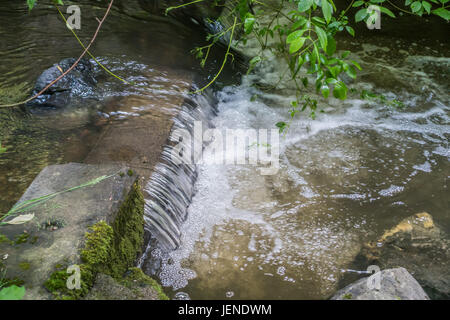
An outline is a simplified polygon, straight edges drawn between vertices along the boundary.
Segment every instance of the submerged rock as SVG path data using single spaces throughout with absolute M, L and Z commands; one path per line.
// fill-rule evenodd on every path
M 450 262 L 450 241 L 448 237 L 434 222 L 432 216 L 425 212 L 416 214 L 403 220 L 397 225 L 383 234 L 377 241 L 366 244 L 357 259 L 368 265 L 378 265 L 381 269 L 398 267 L 401 266 L 407 268 L 432 299 L 450 299 L 450 268 L 448 267 Z
M 420 285 L 406 269 L 402 268 L 396 268 L 394 269 L 389 269 L 379 272 L 379 286 L 371 285 L 374 282 L 370 282 L 369 277 L 363 278 L 338 291 L 331 299 L 334 300 L 429 300 L 429 298 Z M 370 277 L 377 277 L 376 273 Z
M 63 107 L 69 104 L 73 97 L 88 97 L 93 95 L 95 88 L 97 82 L 94 75 L 94 68 L 88 59 L 82 59 L 81 60 L 74 69 L 51 87 L 42 95 L 28 103 L 28 106 L 37 107 Z M 35 95 L 66 71 L 75 63 L 76 59 L 74 58 L 68 58 L 62 60 L 43 72 L 38 78 L 32 93 L 32 95 Z

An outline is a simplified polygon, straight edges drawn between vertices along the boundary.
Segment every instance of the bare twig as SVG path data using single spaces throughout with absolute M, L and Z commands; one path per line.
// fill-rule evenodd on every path
M 28 102 L 33 100 L 41 95 L 46 91 L 52 86 L 59 81 L 66 75 L 74 69 L 85 55 L 88 51 L 91 46 L 94 42 L 100 30 L 102 25 L 109 13 L 112 6 L 114 0 L 111 0 L 105 13 L 104 17 L 100 20 L 97 28 L 90 42 L 83 52 L 80 56 L 71 67 L 64 72 L 64 73 L 54 80 L 38 93 L 32 97 L 24 101 L 17 103 L 6 105 L 0 105 L 0 108 L 8 107 L 12 107 L 24 104 Z

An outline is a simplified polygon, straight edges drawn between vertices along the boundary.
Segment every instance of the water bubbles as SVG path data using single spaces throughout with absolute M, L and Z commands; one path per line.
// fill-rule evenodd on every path
M 285 267 L 281 266 L 277 269 L 277 274 L 281 276 L 285 275 L 286 269 Z
M 177 292 L 174 296 L 173 300 L 191 300 L 191 299 L 188 293 L 182 292 Z

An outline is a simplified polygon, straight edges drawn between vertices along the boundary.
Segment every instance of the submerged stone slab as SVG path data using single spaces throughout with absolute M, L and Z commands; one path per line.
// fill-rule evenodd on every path
M 135 199 L 139 189 L 136 182 L 137 176 L 126 167 L 118 165 L 91 165 L 70 163 L 62 165 L 55 165 L 47 167 L 40 173 L 19 201 L 18 204 L 47 195 L 56 193 L 97 180 L 90 185 L 57 195 L 30 208 L 25 214 L 34 213 L 34 218 L 25 224 L 1 226 L 0 232 L 10 240 L 0 241 L 1 267 L 6 268 L 6 278 L 15 283 L 23 284 L 26 288 L 25 299 L 50 299 L 55 297 L 45 287 L 45 283 L 57 269 L 65 272 L 65 266 L 84 263 L 79 255 L 86 243 L 85 235 L 91 226 L 103 220 L 112 227 L 114 237 L 110 246 L 131 247 L 134 251 L 141 250 L 143 233 L 143 203 Z M 131 268 L 130 262 L 135 260 L 139 252 L 132 252 L 127 255 L 116 249 L 121 255 L 119 259 Z M 129 204 L 141 206 L 136 212 L 124 211 L 124 206 Z M 130 232 L 138 233 L 137 240 L 129 239 Z M 133 218 L 133 214 L 142 216 Z M 135 225 L 128 224 L 137 221 Z
M 334 300 L 429 300 L 428 296 L 419 284 L 407 270 L 403 268 L 397 268 L 393 269 L 387 269 L 379 272 L 379 289 L 374 285 L 368 285 L 368 277 L 363 278 L 338 291 L 331 299 Z
M 97 141 L 86 157 L 83 162 L 90 164 L 117 164 L 129 166 L 145 181 L 149 179 L 154 167 L 160 160 L 163 147 L 168 141 L 175 117 L 181 110 L 186 98 L 185 93 L 189 91 L 193 82 L 193 75 L 187 72 L 181 73 L 170 69 L 158 72 L 154 71 L 147 76 L 155 79 L 153 85 L 158 88 L 150 90 L 144 95 L 131 95 L 113 99 L 107 103 L 103 111 L 108 118 Z

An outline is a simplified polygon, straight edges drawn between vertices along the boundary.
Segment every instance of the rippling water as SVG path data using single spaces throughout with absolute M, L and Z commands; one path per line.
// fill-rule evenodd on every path
M 170 102 L 183 96 L 195 77 L 200 81 L 205 81 L 204 72 L 190 52 L 196 45 L 203 43 L 205 35 L 200 28 L 186 22 L 181 23 L 170 18 L 151 15 L 143 10 L 137 1 L 117 1 L 90 50 L 98 59 L 115 73 L 136 85 L 129 86 L 107 75 L 97 67 L 98 87 L 95 95 L 82 101 L 75 101 L 62 110 L 32 110 L 22 107 L 0 110 L 0 141 L 7 151 L 0 155 L 0 212 L 6 212 L 15 203 L 38 173 L 47 165 L 72 161 L 81 162 L 95 144 L 102 129 L 108 122 L 145 114 L 154 110 L 172 115 L 179 106 Z M 37 7 L 29 14 L 24 1 L 10 1 L 2 0 L 0 6 L 0 104 L 21 101 L 28 97 L 36 79 L 43 71 L 62 59 L 79 56 L 83 50 L 64 23 L 50 1 L 39 1 Z M 81 8 L 81 30 L 76 32 L 86 45 L 97 27 L 96 17 L 103 17 L 107 2 L 77 1 Z M 216 57 L 214 52 L 210 63 L 205 70 L 215 69 Z M 165 104 L 165 111 L 160 106 L 162 100 Z

